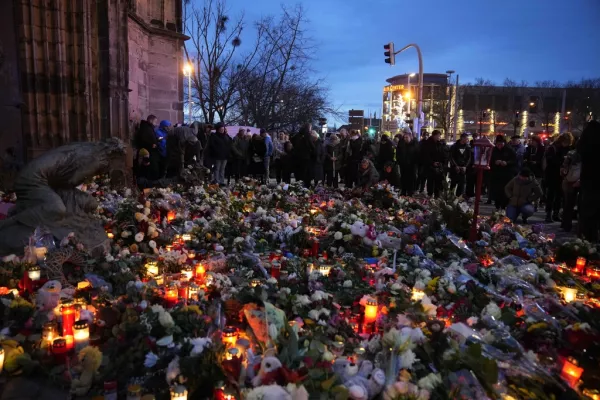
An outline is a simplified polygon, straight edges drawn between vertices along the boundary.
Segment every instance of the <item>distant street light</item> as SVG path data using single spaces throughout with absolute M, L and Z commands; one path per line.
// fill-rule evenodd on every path
M 530 104 L 530 107 L 534 107 L 535 105 L 535 103 L 534 102 L 530 102 L 529 106 Z

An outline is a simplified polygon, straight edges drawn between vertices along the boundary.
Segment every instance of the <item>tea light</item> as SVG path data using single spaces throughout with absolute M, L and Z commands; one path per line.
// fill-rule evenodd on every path
M 188 393 L 186 388 L 182 385 L 177 385 L 173 387 L 172 387 L 170 391 L 171 396 L 171 400 L 187 400 L 188 396 Z
M 321 275 L 326 277 L 329 276 L 332 266 L 330 265 L 320 265 L 319 267 L 319 271 Z
M 238 357 L 239 350 L 235 347 L 232 347 L 227 350 L 226 356 L 226 360 L 233 360 L 233 359 Z
M 181 270 L 181 274 L 182 278 L 189 281 L 190 280 L 193 278 L 193 271 L 191 267 L 189 266 L 184 266 Z
M 127 387 L 127 395 L 126 400 L 141 400 L 141 389 L 142 389 L 140 385 L 132 384 Z
M 590 267 L 586 268 L 586 276 L 591 278 L 594 279 L 600 279 L 600 268 L 596 267 Z
M 156 284 L 156 285 L 161 286 L 164 284 L 164 275 L 156 275 L 155 277 L 154 275 L 154 280 Z
M 65 337 L 69 336 L 73 336 L 73 326 L 75 322 L 75 306 L 72 300 L 66 300 L 61 304 L 62 324 L 62 335 Z
M 173 245 L 166 245 L 165 248 L 166 251 L 169 252 L 173 251 Z
M 252 281 L 251 279 L 250 286 L 252 287 L 256 287 L 261 286 L 262 282 L 260 279 L 253 279 Z
M 365 307 L 364 318 L 364 322 L 367 324 L 375 322 L 377 318 L 378 304 L 376 299 L 370 298 L 366 301 Z
M 235 346 L 238 337 L 237 328 L 236 328 L 232 326 L 228 326 L 223 329 L 222 337 L 223 343 L 227 345 L 228 347 L 231 346 Z
M 365 348 L 361 347 L 359 347 L 355 349 L 354 352 L 355 363 L 360 363 L 363 359 L 366 352 Z
M 29 279 L 31 279 L 33 281 L 38 281 L 41 277 L 41 270 L 39 266 L 33 266 L 28 269 L 28 273 Z
M 578 362 L 573 358 L 569 358 L 565 360 L 561 373 L 561 376 L 573 387 L 576 385 L 585 369 L 578 366 Z
M 195 250 L 189 250 L 187 254 L 188 258 L 188 259 L 192 260 L 195 259 L 196 255 L 196 254 Z
M 587 262 L 586 258 L 582 257 L 578 257 L 576 261 L 576 264 L 574 269 L 573 272 L 581 274 L 583 272 Z
M 110 239 L 114 239 L 114 233 L 110 232 L 107 232 L 107 237 Z
M 157 275 L 159 274 L 159 270 L 158 263 L 155 261 L 150 261 L 145 264 L 145 266 L 147 274 L 152 276 Z
M 188 299 L 197 299 L 198 293 L 200 288 L 199 287 L 199 286 L 194 283 L 191 283 L 188 287 Z
M 77 353 L 85 347 L 89 345 L 89 339 L 90 335 L 88 322 L 84 320 L 80 320 L 75 323 L 73 327 L 75 344 L 75 349 Z
M 187 242 L 191 241 L 192 239 L 192 238 L 191 234 L 182 234 L 181 237 L 182 241 Z
M 412 290 L 412 294 L 411 299 L 414 301 L 418 301 L 423 299 L 425 295 L 424 291 L 421 291 L 423 290 L 413 288 Z
M 2 373 L 3 369 L 3 367 L 5 355 L 4 349 L 0 346 L 0 373 Z
M 595 389 L 589 389 L 587 388 L 583 390 L 583 395 L 588 397 L 593 400 L 600 400 L 600 391 Z
M 577 289 L 573 287 L 563 286 L 559 287 L 558 288 L 558 289 L 561 293 L 564 299 L 567 303 L 573 302 L 576 298 L 577 294 Z

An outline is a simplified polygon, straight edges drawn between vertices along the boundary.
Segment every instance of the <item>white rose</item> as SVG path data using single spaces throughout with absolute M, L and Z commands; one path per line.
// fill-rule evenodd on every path
M 335 231 L 334 238 L 336 240 L 341 240 L 343 237 L 343 233 L 339 231 L 337 231 L 336 233 Z
M 352 281 L 350 280 L 346 280 L 345 282 L 344 280 L 343 287 L 346 288 L 351 288 L 352 286 Z
M 157 246 L 156 242 L 154 240 L 150 240 L 148 243 L 149 247 L 153 249 L 155 249 Z

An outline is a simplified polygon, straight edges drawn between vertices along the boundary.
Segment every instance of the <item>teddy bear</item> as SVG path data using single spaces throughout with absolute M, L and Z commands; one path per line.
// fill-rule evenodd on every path
M 58 305 L 61 297 L 62 284 L 58 281 L 54 280 L 50 280 L 45 283 L 37 292 L 35 302 L 38 313 L 46 313 L 49 321 L 55 319 L 54 310 Z
M 296 371 L 292 371 L 285 367 L 278 358 L 273 355 L 266 353 L 260 364 L 258 373 L 252 379 L 252 383 L 254 387 L 266 385 L 277 384 L 281 386 L 285 386 L 289 383 L 295 383 L 300 382 L 303 378 Z
M 76 396 L 84 396 L 88 392 L 92 385 L 96 374 L 102 362 L 102 354 L 96 347 L 88 346 L 80 351 L 78 355 L 79 364 L 78 368 L 81 373 L 79 377 L 72 380 L 71 384 L 70 393 Z
M 357 364 L 345 358 L 339 358 L 335 360 L 333 367 L 334 372 L 343 383 L 342 385 L 348 390 L 349 398 L 353 400 L 369 400 L 374 398 L 382 391 L 385 386 L 385 373 L 379 368 L 375 369 L 370 361 L 365 360 Z

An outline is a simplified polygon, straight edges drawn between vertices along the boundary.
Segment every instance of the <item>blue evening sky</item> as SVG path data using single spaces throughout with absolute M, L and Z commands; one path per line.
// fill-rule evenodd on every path
M 600 0 L 328 0 L 300 0 L 307 12 L 310 34 L 320 49 L 313 64 L 316 72 L 327 80 L 333 102 L 344 110 L 354 108 L 375 111 L 380 114 L 382 88 L 385 84 L 385 79 L 397 74 L 418 71 L 416 52 L 411 49 L 397 57 L 396 66 L 391 67 L 384 63 L 383 44 L 394 40 L 397 49 L 411 42 L 419 44 L 423 53 L 425 72 L 444 73 L 448 69 L 457 71 L 462 83 L 473 81 L 477 77 L 483 77 L 499 84 L 507 77 L 532 83 L 537 80 L 578 80 L 583 77 L 600 77 Z M 293 0 L 226 0 L 232 18 L 244 10 L 248 27 L 242 36 L 243 44 L 250 44 L 251 22 L 264 15 L 277 14 L 281 3 L 291 6 L 297 2 Z

